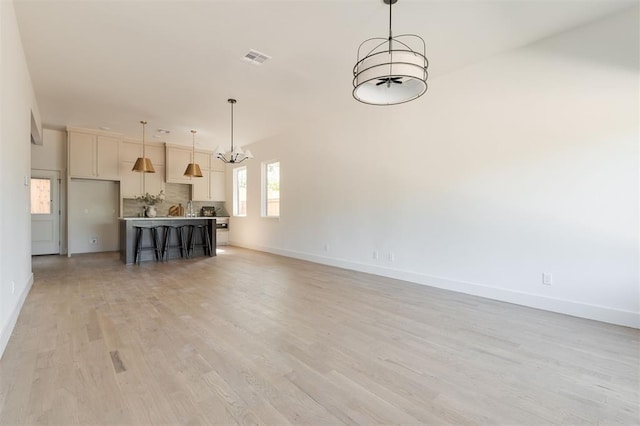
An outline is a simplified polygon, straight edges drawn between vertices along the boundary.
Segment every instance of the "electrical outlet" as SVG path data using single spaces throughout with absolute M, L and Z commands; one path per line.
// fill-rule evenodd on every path
M 395 260 L 395 256 L 394 252 L 389 252 L 388 256 L 388 260 L 391 262 L 394 262 Z
M 552 285 L 553 279 L 552 274 L 550 273 L 543 273 L 542 276 L 542 284 L 545 285 Z
M 12 296 L 15 292 L 15 281 L 12 281 L 11 284 L 11 290 Z
M 329 244 L 327 243 L 325 243 L 324 246 L 324 250 L 325 252 L 329 252 L 330 248 Z
M 379 258 L 379 252 L 376 250 L 374 250 L 372 254 L 372 256 L 374 260 L 378 260 Z

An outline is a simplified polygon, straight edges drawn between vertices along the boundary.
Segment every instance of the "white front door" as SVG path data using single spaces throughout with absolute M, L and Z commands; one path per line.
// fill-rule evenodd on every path
M 60 240 L 59 233 L 60 223 L 59 190 L 59 172 L 54 171 L 32 170 L 32 174 L 30 188 L 31 193 L 32 255 L 56 254 L 60 254 Z

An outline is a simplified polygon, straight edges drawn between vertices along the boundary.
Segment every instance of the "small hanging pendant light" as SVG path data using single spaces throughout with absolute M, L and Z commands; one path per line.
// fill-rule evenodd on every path
M 219 159 L 225 163 L 232 163 L 230 164 L 239 163 L 245 161 L 245 160 L 253 158 L 253 156 L 250 150 L 243 151 L 240 146 L 234 149 L 233 134 L 234 127 L 233 114 L 233 106 L 237 101 L 234 99 L 228 99 L 227 101 L 231 106 L 231 151 L 226 153 L 221 146 L 217 146 L 215 153 L 218 159 Z
M 155 173 L 155 170 L 150 159 L 146 158 L 145 154 L 145 127 L 147 123 L 146 121 L 139 121 L 142 125 L 143 130 L 142 135 L 142 157 L 138 157 L 131 171 L 137 172 L 148 173 Z
M 184 176 L 197 177 L 203 177 L 199 164 L 195 163 L 195 138 L 196 130 L 191 130 L 192 136 L 192 163 L 189 163 L 184 173 Z

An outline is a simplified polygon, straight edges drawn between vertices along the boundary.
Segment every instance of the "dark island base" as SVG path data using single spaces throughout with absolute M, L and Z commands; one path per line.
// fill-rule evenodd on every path
M 135 245 L 136 231 L 135 226 L 143 226 L 147 227 L 167 225 L 174 226 L 207 224 L 209 228 L 209 237 L 211 242 L 212 248 L 210 256 L 216 256 L 216 221 L 208 218 L 170 219 L 159 219 L 157 220 L 140 218 L 142 219 L 120 219 L 120 258 L 126 264 L 133 264 L 135 259 Z M 153 250 L 142 250 L 140 260 L 142 262 L 156 260 L 155 254 Z M 180 259 L 180 250 L 176 247 L 171 247 L 168 251 L 168 256 L 164 259 Z M 143 247 L 153 246 L 153 244 L 150 232 L 145 231 L 143 239 Z M 207 255 L 202 247 L 195 246 L 191 257 L 205 256 Z M 177 235 L 174 230 L 170 235 L 169 246 L 175 246 L 179 244 Z M 159 248 L 162 249 L 162 243 L 164 239 L 164 232 L 163 228 L 158 228 L 158 232 Z M 185 234 L 185 244 L 188 244 L 188 234 Z M 199 235 L 196 241 L 199 242 Z

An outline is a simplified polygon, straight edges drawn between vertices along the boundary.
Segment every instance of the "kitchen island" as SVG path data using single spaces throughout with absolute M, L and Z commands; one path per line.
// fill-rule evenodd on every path
M 211 252 L 209 256 L 216 256 L 216 217 L 171 217 L 156 217 L 152 218 L 140 217 L 130 217 L 120 218 L 120 258 L 126 264 L 133 264 L 135 261 L 136 241 L 136 226 L 140 226 L 149 227 L 158 226 L 158 243 L 161 251 L 164 239 L 164 229 L 160 227 L 164 225 L 174 226 L 197 225 L 208 225 L 208 233 L 212 248 Z M 172 232 L 169 236 L 170 237 L 168 245 L 172 247 L 168 252 L 167 259 L 180 259 L 179 242 L 176 232 Z M 155 254 L 153 250 L 142 250 L 140 261 L 145 261 L 156 260 Z M 144 232 L 142 243 L 143 247 L 153 247 L 153 242 L 150 232 Z M 196 246 L 191 257 L 202 256 L 207 256 L 207 254 L 203 248 Z M 185 244 L 188 244 L 189 235 L 185 227 Z

